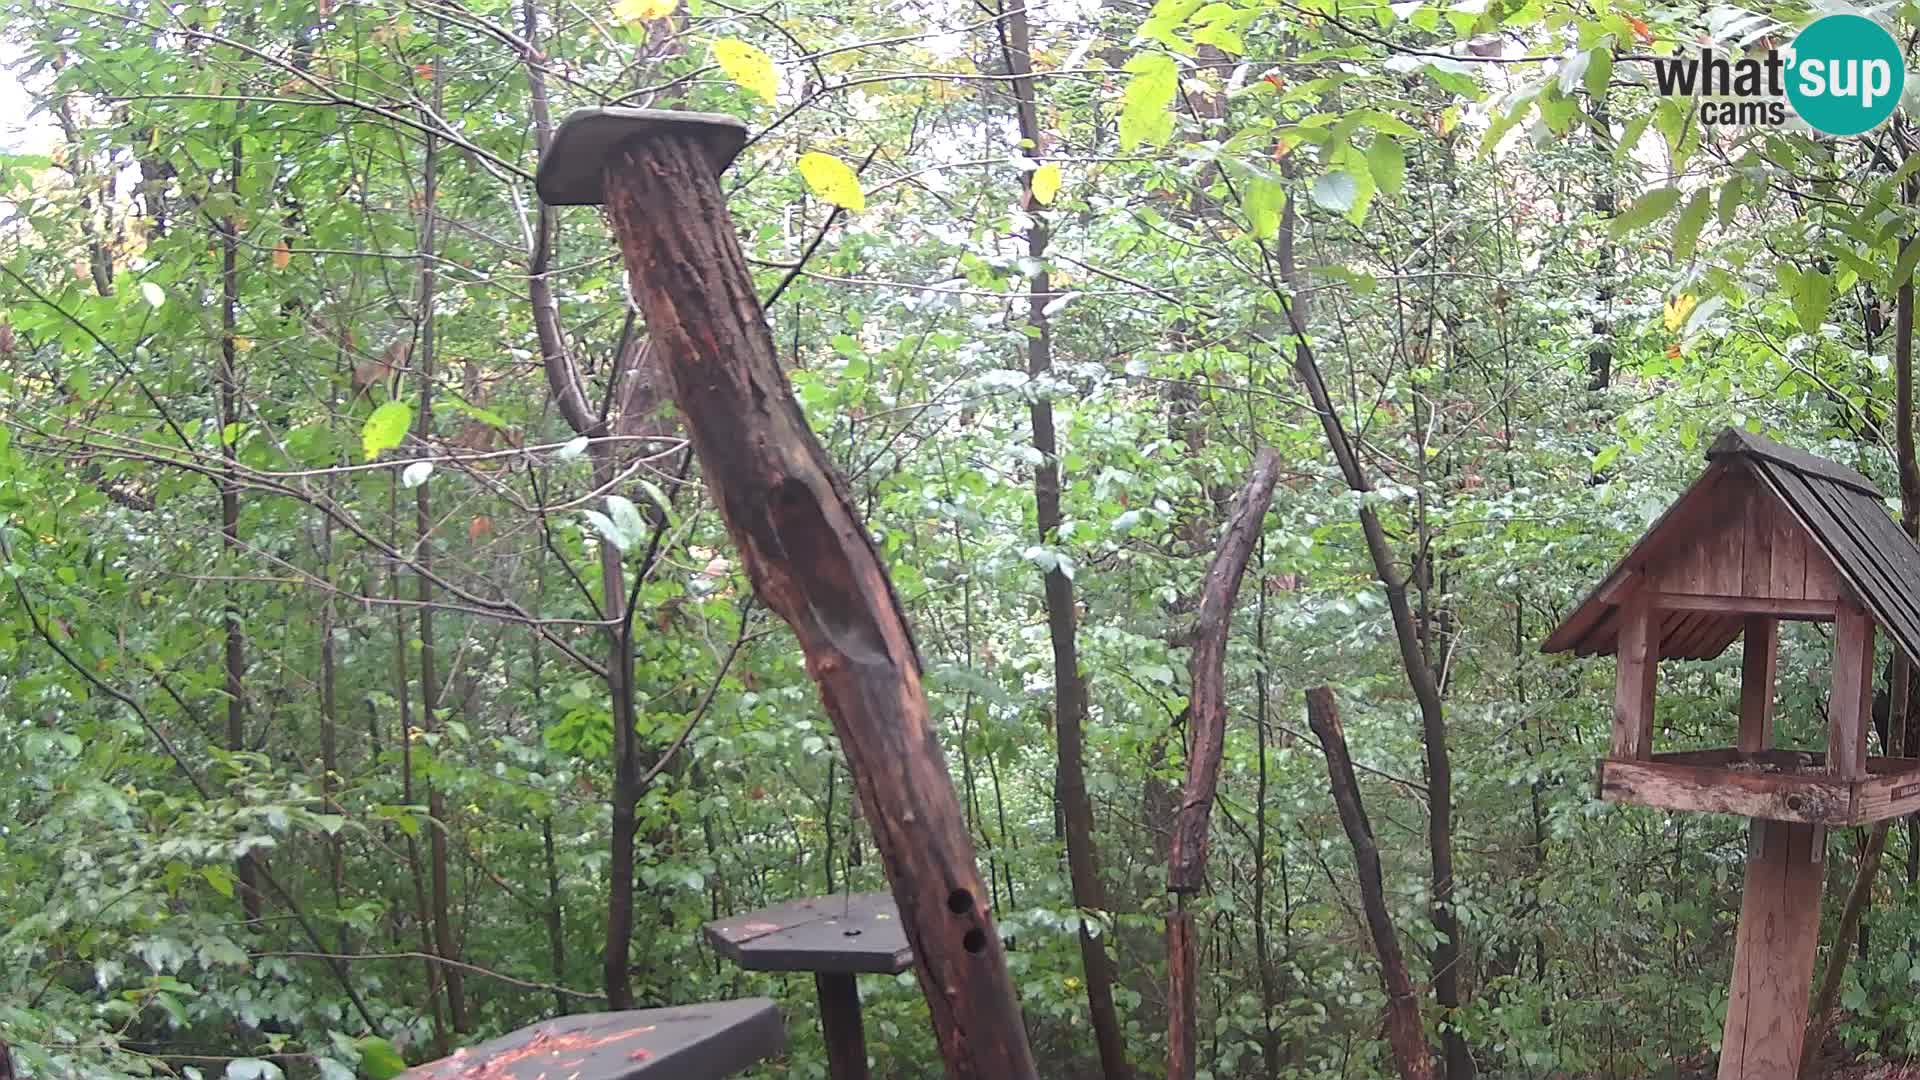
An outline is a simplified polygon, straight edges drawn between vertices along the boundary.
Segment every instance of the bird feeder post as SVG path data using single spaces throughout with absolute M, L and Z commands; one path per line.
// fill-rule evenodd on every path
M 540 195 L 552 204 L 606 204 L 624 257 L 633 294 L 707 483 L 759 598 L 793 629 L 849 764 L 887 874 L 949 1076 L 959 1080 L 1026 1080 L 1037 1073 L 972 845 L 929 713 L 912 634 L 867 529 L 796 402 L 778 358 L 718 178 L 745 143 L 745 129 L 731 116 L 599 108 L 575 113 L 560 127 L 538 173 Z

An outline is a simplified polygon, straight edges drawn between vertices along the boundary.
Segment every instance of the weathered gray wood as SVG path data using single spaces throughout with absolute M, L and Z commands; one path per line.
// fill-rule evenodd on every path
M 1734 966 L 1718 1075 L 1721 1080 L 1796 1080 L 1801 1063 L 1811 979 L 1818 938 L 1824 865 L 1815 848 L 1823 833 L 1818 825 L 1754 822 L 1736 941 Z
M 579 1015 L 536 1024 L 405 1072 L 400 1080 L 718 1080 L 783 1052 L 786 1034 L 775 1003 L 763 997 L 677 1007 Z

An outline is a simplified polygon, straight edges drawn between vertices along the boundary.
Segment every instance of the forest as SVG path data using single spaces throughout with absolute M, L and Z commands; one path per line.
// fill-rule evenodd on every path
M 1915 603 L 1914 274 L 1920 259 L 1920 2 L 1588 0 L 784 0 L 0 0 L 0 1078 L 382 1079 L 549 1019 L 764 997 L 778 1003 L 786 1044 L 740 1075 L 1204 1080 L 1904 1076 L 1920 1045 L 1920 821 L 1899 785 L 1878 818 L 1754 802 L 1771 739 L 1811 764 L 1805 783 L 1859 795 L 1920 751 L 1920 702 L 1900 605 Z M 890 891 L 914 955 L 857 979 L 865 1045 L 850 1067 L 822 1029 L 828 981 L 744 967 L 706 927 L 810 897 L 840 913 Z M 1701 648 L 1662 647 L 1650 568 L 1608 577 L 1645 535 L 1677 551 L 1771 518 L 1775 570 L 1791 536 L 1808 596 L 1699 610 Z M 1734 1062 L 1766 914 L 1759 869 L 1788 835 L 1804 877 L 1771 1040 L 1772 1064 Z M 1858 104 L 1727 79 L 1843 22 L 1866 57 Z M 1783 510 L 1773 485 L 1824 482 L 1892 538 L 1870 557 Z M 1722 763 L 1691 805 L 1623 795 L 1612 768 L 1657 772 L 1668 755 Z M 702 113 L 701 125 L 602 147 L 572 114 L 601 108 Z M 1594 604 L 1610 604 L 1619 647 L 1546 648 Z M 1724 475 L 1752 499 L 1679 521 L 1693 485 Z M 965 919 L 966 948 L 925 928 Z

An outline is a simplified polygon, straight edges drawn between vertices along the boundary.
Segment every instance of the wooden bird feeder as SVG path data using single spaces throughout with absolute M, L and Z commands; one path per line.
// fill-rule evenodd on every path
M 1753 822 L 1719 1077 L 1791 1079 L 1798 1074 L 1819 925 L 1825 828 L 1868 824 L 1920 811 L 1920 759 L 1868 756 L 1877 626 L 1909 657 L 1920 657 L 1920 550 L 1890 519 L 1880 492 L 1851 469 L 1731 428 L 1711 445 L 1708 468 L 1544 643 L 1543 651 L 1619 657 L 1610 750 L 1598 767 L 1599 794 L 1606 800 L 1676 810 L 1742 815 Z M 1655 753 L 1652 746 L 1656 671 L 1659 660 L 1716 658 L 1738 638 L 1744 642 L 1737 744 L 1719 749 Z M 1825 749 L 1789 750 L 1772 746 L 1775 668 L 1780 620 L 1833 623 L 1832 683 Z
M 832 1080 L 868 1080 L 868 1070 L 861 1005 L 856 984 L 857 974 L 897 974 L 911 967 L 914 958 L 892 896 L 876 892 L 804 899 L 706 924 L 705 935 L 714 949 L 746 970 L 813 973 Z

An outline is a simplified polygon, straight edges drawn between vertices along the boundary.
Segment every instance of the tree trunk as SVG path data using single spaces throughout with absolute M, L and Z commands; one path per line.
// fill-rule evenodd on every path
M 1430 804 L 1428 836 L 1431 871 L 1430 917 L 1438 936 L 1429 954 L 1435 998 L 1446 1014 L 1443 1040 L 1448 1080 L 1471 1080 L 1475 1065 L 1454 1017 L 1461 1004 L 1458 967 L 1463 950 L 1460 930 L 1451 906 L 1453 879 L 1451 771 L 1442 700 L 1433 673 L 1424 656 L 1404 577 L 1397 570 L 1387 536 L 1372 506 L 1362 502 L 1358 514 L 1369 556 L 1387 599 L 1403 669 L 1419 707 Z M 1337 411 L 1308 340 L 1303 282 L 1293 257 L 1294 203 L 1290 200 L 1283 212 L 1279 238 L 1281 281 L 1273 283 L 1289 320 L 1294 340 L 1294 371 L 1309 394 L 1343 478 L 1354 493 L 1364 495 L 1373 489 Z
M 760 599 L 793 628 L 860 792 L 896 901 L 949 1076 L 959 1080 L 1019 1080 L 1036 1075 L 999 936 L 990 915 L 958 800 L 928 714 L 917 651 L 889 579 L 846 489 L 800 412 L 775 352 L 713 165 L 695 136 L 664 131 L 611 152 L 602 177 L 633 289 L 706 479 Z
M 438 140 L 430 134 L 427 138 L 423 168 L 419 324 L 416 355 L 420 399 L 414 433 L 423 457 L 430 454 L 435 367 L 436 327 Z M 455 1033 L 471 1031 L 466 1005 L 462 969 L 444 961 L 458 960 L 451 919 L 448 831 L 452 827 L 441 786 L 428 781 L 427 790 L 430 819 L 429 853 L 434 951 L 441 961 L 440 977 L 446 992 L 449 1020 Z M 432 576 L 434 524 L 429 483 L 423 482 L 415 488 L 417 562 L 422 572 L 415 577 L 420 649 L 421 727 L 426 733 L 439 731 L 442 694 L 436 649 Z M 439 110 L 444 78 L 443 65 L 435 63 L 433 79 L 434 109 Z
M 222 330 L 220 360 L 217 374 L 221 448 L 224 470 L 220 488 L 222 548 L 229 563 L 228 574 L 238 573 L 232 563 L 239 550 L 239 489 L 236 477 L 239 412 L 237 376 L 238 225 L 230 216 L 219 224 L 222 243 Z M 245 635 L 236 584 L 228 582 L 223 615 L 227 750 L 238 753 L 247 750 L 245 671 Z M 255 857 L 248 853 L 238 858 L 236 868 L 243 909 L 249 926 L 256 929 L 262 914 L 262 898 Z M 240 146 L 235 142 L 230 161 L 230 188 L 237 192 L 243 162 Z
M 1076 607 L 1072 580 L 1057 564 L 1044 575 L 1044 592 L 1055 682 L 1056 796 L 1060 808 L 1073 901 L 1082 912 L 1107 910 L 1105 887 L 1100 875 L 1084 766 L 1084 730 L 1088 715 L 1087 689 L 1078 664 Z M 1131 1076 L 1113 996 L 1114 970 L 1102 938 L 1091 933 L 1083 917 L 1079 937 L 1092 1027 L 1106 1080 L 1127 1080 Z M 1033 171 L 1022 172 L 1022 203 L 1029 213 L 1028 256 L 1034 267 L 1029 287 L 1027 373 L 1037 383 L 1053 370 L 1048 305 L 1053 299 L 1044 262 L 1050 234 L 1032 190 Z M 1061 481 L 1053 409 L 1046 390 L 1037 387 L 1029 410 L 1033 445 L 1040 455 L 1034 479 L 1037 531 L 1041 545 L 1056 545 L 1062 517 L 1060 503 Z M 1024 3 L 1006 7 L 1004 50 L 1016 100 L 1018 124 L 1029 158 L 1039 161 L 1044 136 L 1039 126 L 1030 41 L 1030 23 Z
M 1169 917 L 1167 938 L 1169 990 L 1168 1080 L 1191 1080 L 1195 1073 L 1197 1025 L 1195 984 L 1198 975 L 1191 915 L 1185 909 L 1187 897 L 1203 888 L 1208 850 L 1208 828 L 1224 747 L 1227 712 L 1224 661 L 1233 607 L 1278 478 L 1278 454 L 1265 448 L 1255 456 L 1252 473 L 1231 516 L 1205 578 L 1195 626 L 1190 662 L 1189 735 L 1186 775 L 1172 833 L 1168 872 L 1168 890 L 1176 895 L 1174 914 Z
M 1419 1005 L 1385 900 L 1381 864 L 1375 839 L 1368 821 L 1332 691 L 1324 685 L 1306 692 L 1308 723 L 1322 745 L 1328 769 L 1332 793 L 1343 828 L 1353 849 L 1365 920 L 1380 964 L 1382 983 L 1388 996 L 1387 1025 L 1388 1039 L 1399 1074 L 1406 1080 L 1433 1080 L 1434 1062 L 1422 1029 Z

